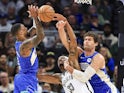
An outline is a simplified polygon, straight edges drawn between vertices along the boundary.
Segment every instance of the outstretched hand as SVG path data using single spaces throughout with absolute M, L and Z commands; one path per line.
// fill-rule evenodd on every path
M 29 5 L 28 8 L 29 17 L 36 18 L 38 17 L 38 7 L 37 6 Z
M 59 21 L 56 23 L 56 27 L 59 29 L 64 29 L 65 24 L 66 26 L 66 21 L 61 21 L 63 20 Z
M 61 20 L 66 21 L 67 20 L 66 17 L 63 16 L 63 15 L 56 13 L 55 12 L 53 19 L 51 20 L 56 21 L 60 21 Z

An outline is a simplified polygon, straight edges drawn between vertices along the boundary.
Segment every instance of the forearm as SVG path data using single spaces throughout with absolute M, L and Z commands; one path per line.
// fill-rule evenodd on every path
M 38 18 L 34 18 L 34 19 L 36 26 L 36 33 L 37 37 L 41 39 L 41 41 L 44 37 L 45 36 L 42 25 Z
M 69 45 L 68 41 L 65 30 L 63 29 L 58 29 L 59 36 L 62 43 L 67 50 L 68 52 L 69 50 Z
M 72 74 L 73 76 L 73 77 L 82 82 L 86 82 L 97 72 L 90 66 L 88 66 L 86 70 L 85 71 L 85 72 L 80 71 L 75 69 L 70 66 L 68 66 L 67 65 L 66 70 Z
M 69 64 L 76 69 L 81 70 L 78 62 L 78 54 L 77 43 L 72 41 L 70 41 L 69 46 Z
M 45 82 L 53 84 L 61 84 L 61 80 L 57 77 L 51 75 L 45 74 L 38 74 L 37 76 L 39 81 L 41 82 Z
M 73 43 L 72 45 L 70 41 L 69 48 L 69 64 L 76 69 L 81 70 L 78 62 L 78 52 L 77 47 L 73 46 Z
M 67 20 L 66 26 L 65 26 L 70 39 L 70 41 L 74 42 L 75 44 L 76 42 L 76 37 L 72 28 L 68 21 Z

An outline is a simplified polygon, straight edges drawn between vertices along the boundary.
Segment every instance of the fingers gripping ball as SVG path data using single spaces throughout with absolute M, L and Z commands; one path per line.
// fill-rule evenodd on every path
M 53 17 L 55 13 L 54 9 L 50 6 L 48 5 L 45 5 L 41 6 L 38 10 L 38 16 L 40 20 L 44 22 L 48 22 L 52 21 Z

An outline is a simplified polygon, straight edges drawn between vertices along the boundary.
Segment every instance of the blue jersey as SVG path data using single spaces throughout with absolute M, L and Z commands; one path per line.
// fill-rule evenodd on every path
M 109 76 L 108 76 L 105 68 L 102 69 L 98 70 L 100 71 L 97 71 L 95 75 L 93 75 L 89 81 L 92 86 L 94 90 L 94 93 L 117 93 L 117 89 L 116 88 L 110 81 L 110 80 Z M 85 55 L 84 51 L 79 57 L 79 63 L 82 70 L 85 71 L 86 68 L 90 65 L 92 60 L 94 56 L 98 54 L 98 52 L 94 52 L 94 54 L 90 56 L 85 56 Z
M 29 56 L 27 57 L 22 57 L 20 54 L 20 47 L 22 43 L 23 42 L 18 41 L 15 43 L 15 47 L 18 61 L 19 68 L 19 72 L 15 77 L 14 81 L 15 87 L 14 93 L 19 93 L 23 92 L 28 93 L 35 93 L 36 90 L 37 92 L 37 79 L 36 75 L 38 70 L 38 60 L 36 52 L 36 49 L 34 48 L 31 49 L 31 52 Z M 33 92 L 28 92 L 31 91 Z

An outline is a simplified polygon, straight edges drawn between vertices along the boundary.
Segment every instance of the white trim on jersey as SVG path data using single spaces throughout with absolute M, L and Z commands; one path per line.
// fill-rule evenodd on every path
M 99 71 L 98 70 L 96 74 L 100 77 L 99 78 L 102 80 L 100 81 L 104 81 L 110 88 L 112 93 L 117 93 L 117 89 L 114 84 L 111 83 L 113 82 L 111 82 L 109 77 L 103 72 L 105 71 L 100 70 Z
M 34 49 L 32 53 L 30 61 L 31 61 L 31 65 L 33 65 L 35 62 L 37 56 L 36 51 L 36 49 Z
M 67 72 L 63 73 L 61 77 L 62 85 L 64 89 L 65 93 L 94 93 L 93 89 L 92 88 L 92 87 L 88 81 L 86 86 L 86 83 L 81 82 L 73 77 L 70 73 L 66 71 Z
M 16 51 L 17 56 L 20 57 L 19 53 Z

